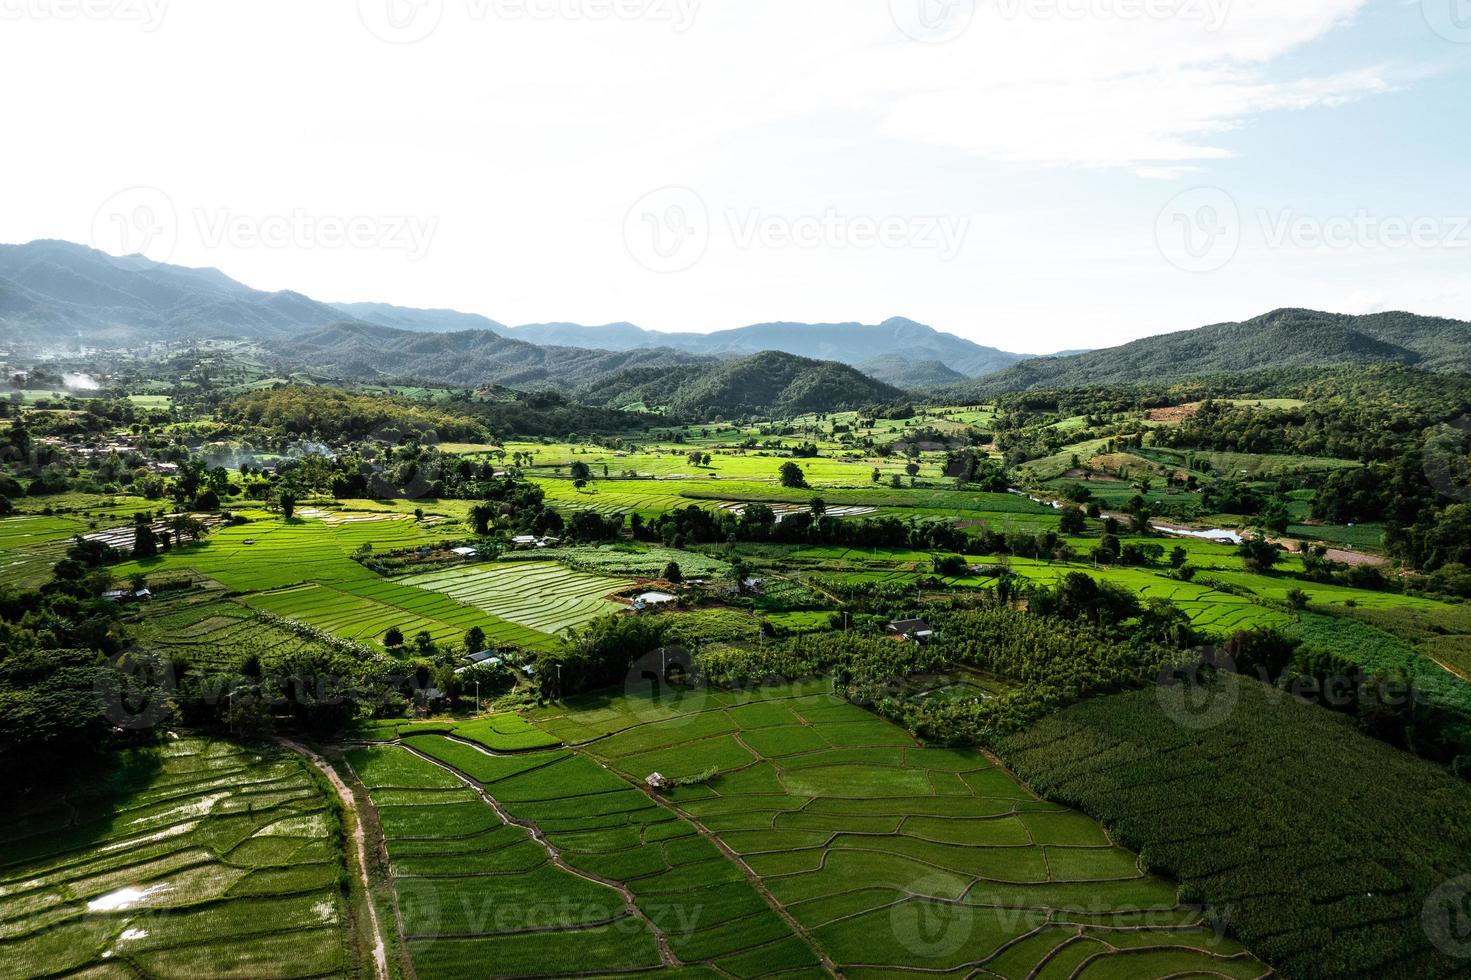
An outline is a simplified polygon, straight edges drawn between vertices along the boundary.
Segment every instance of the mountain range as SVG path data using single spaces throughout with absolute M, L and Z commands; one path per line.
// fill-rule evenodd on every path
M 1149 380 L 1170 380 L 1271 368 L 1304 368 L 1383 364 L 1396 364 L 1438 373 L 1471 371 L 1471 322 L 1396 312 L 1350 315 L 1299 309 L 1280 309 L 1243 322 L 1230 322 L 1141 339 L 1118 347 L 1070 356 L 1028 360 L 983 378 L 958 384 L 946 390 L 946 396 L 964 401 L 981 400 L 1003 392 L 1080 387 Z
M 140 256 L 116 257 L 79 245 L 58 241 L 39 241 L 24 245 L 0 245 L 0 323 L 10 337 L 44 343 L 70 337 L 88 346 L 124 345 L 150 340 L 176 340 L 222 336 L 272 341 L 349 321 L 417 333 L 477 332 L 545 347 L 593 349 L 617 353 L 663 349 L 701 356 L 740 358 L 768 350 L 862 366 L 867 374 L 902 385 L 940 385 L 982 376 L 1022 361 L 1025 357 L 978 344 L 899 317 L 877 325 L 769 323 L 710 333 L 660 333 L 625 323 L 594 326 L 552 322 L 513 327 L 479 315 L 447 310 L 420 310 L 375 303 L 326 304 L 294 292 L 265 292 L 252 289 L 213 269 L 193 269 L 153 262 Z
M 148 341 L 227 337 L 259 341 L 289 369 L 306 368 L 330 377 L 555 390 L 594 406 L 658 406 L 694 416 L 826 411 L 898 401 L 903 389 L 954 402 L 978 402 L 1004 392 L 1174 379 L 1268 368 L 1307 368 L 1390 363 L 1435 372 L 1471 372 L 1471 322 L 1397 312 L 1356 316 L 1297 309 L 1277 310 L 1253 319 L 1150 337 L 1115 348 L 1037 358 L 986 347 L 899 317 L 876 325 L 769 323 L 710 333 L 657 333 L 623 322 L 594 327 L 555 322 L 514 327 L 474 314 L 373 304 L 324 304 L 299 293 L 255 291 L 216 270 L 181 268 L 134 256 L 120 258 L 67 242 L 41 241 L 0 247 L 0 340 L 41 345 L 126 346 Z
M 694 354 L 717 356 L 745 356 L 766 351 L 780 351 L 818 360 L 836 361 L 866 368 L 866 372 L 882 378 L 886 372 L 934 383 L 986 376 L 1030 357 L 980 345 L 904 318 L 892 318 L 879 324 L 773 322 L 708 333 L 670 333 L 647 330 L 626 322 L 595 326 L 566 323 L 543 323 L 512 327 L 481 317 L 448 311 L 428 311 L 362 303 L 336 305 L 343 313 L 366 322 L 402 329 L 442 332 L 469 329 L 488 330 L 510 338 L 541 345 L 625 351 L 663 347 Z

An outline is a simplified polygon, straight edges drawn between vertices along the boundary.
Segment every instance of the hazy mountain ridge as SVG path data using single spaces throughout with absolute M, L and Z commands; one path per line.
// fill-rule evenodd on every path
M 615 408 L 644 407 L 666 409 L 678 415 L 701 418 L 732 418 L 745 415 L 787 415 L 850 410 L 904 399 L 904 391 L 874 379 L 849 366 L 833 361 L 818 361 L 769 350 L 746 358 L 665 368 L 640 367 L 624 371 L 580 389 L 576 394 L 584 402 Z
M 411 332 L 362 323 L 341 323 L 274 346 L 274 353 L 286 362 L 326 376 L 366 380 L 413 380 L 425 383 L 481 387 L 490 384 L 525 390 L 552 389 L 589 405 L 616 408 L 639 404 L 667 408 L 678 415 L 692 418 L 731 417 L 774 410 L 790 412 L 833 411 L 902 399 L 903 392 L 839 363 L 814 361 L 779 352 L 767 352 L 742 359 L 700 357 L 666 349 L 644 349 L 619 352 L 533 345 L 484 330 L 448 334 Z
M 766 323 L 709 333 L 659 333 L 622 322 L 593 327 L 567 323 L 542 323 L 513 327 L 480 315 L 445 309 L 418 309 L 373 302 L 325 304 L 295 292 L 266 292 L 247 287 L 214 268 L 195 269 L 155 262 L 141 256 L 114 257 L 82 245 L 59 241 L 38 241 L 27 244 L 0 246 L 0 326 L 17 339 L 35 343 L 78 341 L 95 347 L 205 337 L 230 337 L 266 341 L 299 338 L 305 332 L 348 321 L 425 334 L 481 332 L 552 349 L 580 348 L 616 353 L 662 350 L 703 357 L 742 358 L 771 349 L 811 359 L 863 365 L 876 376 L 903 384 L 935 385 L 988 374 L 1024 360 L 1026 356 L 998 350 L 898 317 L 876 325 L 853 323 Z
M 1027 359 L 1032 355 L 1015 354 L 984 346 L 904 318 L 893 318 L 880 324 L 772 322 L 707 333 L 651 331 L 626 322 L 594 326 L 560 322 L 508 326 L 485 318 L 451 311 L 416 310 L 377 304 L 337 304 L 336 309 L 367 322 L 406 329 L 445 332 L 462 329 L 489 329 L 509 338 L 549 346 L 579 347 L 616 351 L 667 348 L 697 355 L 740 357 L 767 351 L 779 351 L 813 359 L 837 361 L 855 366 L 893 357 L 910 363 L 931 362 L 942 364 L 960 376 L 943 380 L 983 376 Z
M 0 324 L 9 336 L 36 343 L 57 342 L 75 338 L 92 345 L 129 344 L 147 341 L 219 336 L 268 339 L 299 333 L 303 328 L 318 327 L 343 319 L 342 313 L 298 293 L 286 291 L 271 293 L 248 288 L 215 269 L 192 269 L 158 263 L 136 256 L 117 258 L 84 246 L 58 241 L 44 241 L 21 245 L 0 245 Z
M 1215 324 L 1197 329 L 1150 337 L 1113 348 L 1066 357 L 1042 358 L 1019 363 L 993 375 L 947 388 L 945 395 L 966 401 L 981 400 L 1003 392 L 1094 386 L 1146 380 L 1169 380 L 1270 368 L 1302 368 L 1381 364 L 1397 364 L 1438 372 L 1471 372 L 1471 322 L 1396 312 L 1361 315 L 1335 314 L 1302 309 L 1280 309 L 1247 321 Z

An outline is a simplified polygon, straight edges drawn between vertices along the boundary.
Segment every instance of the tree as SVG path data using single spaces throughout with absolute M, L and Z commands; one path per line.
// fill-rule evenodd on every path
M 1086 517 L 1080 508 L 1073 506 L 1066 506 L 1060 512 L 1061 517 L 1059 529 L 1061 533 L 1065 535 L 1076 536 L 1085 533 L 1087 529 Z
M 882 476 L 881 470 L 877 467 L 874 467 L 871 474 L 871 481 L 876 484 L 881 482 Z
M 1262 536 L 1257 535 L 1244 540 L 1237 552 L 1248 570 L 1258 572 L 1270 572 L 1282 559 L 1282 554 L 1279 548 Z
M 278 503 L 284 520 L 290 521 L 293 517 L 297 501 L 295 495 L 289 491 L 282 491 L 278 497 Z
M 486 635 L 483 629 L 478 625 L 472 627 L 465 633 L 464 642 L 467 653 L 474 654 L 486 649 Z
M 151 558 L 158 554 L 158 545 L 157 538 L 147 517 L 142 514 L 135 514 L 135 522 L 132 554 L 135 559 Z
M 781 486 L 788 488 L 805 488 L 807 484 L 804 472 L 800 466 L 793 462 L 789 461 L 782 464 L 779 472 Z
M 820 497 L 814 497 L 810 503 L 810 510 L 813 516 L 819 518 L 826 514 L 827 508 L 826 502 Z
M 916 462 L 911 462 L 906 465 L 905 470 L 908 476 L 912 479 L 916 478 L 920 472 L 920 465 Z
M 1171 551 L 1169 560 L 1171 568 L 1176 570 L 1180 569 L 1187 563 L 1189 556 L 1187 551 L 1183 547 L 1177 546 Z
M 488 502 L 484 502 L 472 507 L 469 512 L 469 517 L 473 532 L 476 536 L 483 537 L 488 535 L 496 516 L 496 508 Z
M 586 462 L 579 460 L 571 464 L 570 473 L 571 477 L 575 480 L 587 481 L 591 479 L 593 474 L 590 467 Z
M 386 648 L 393 649 L 401 648 L 404 644 L 404 637 L 402 632 L 398 627 L 394 626 L 389 628 L 384 635 L 383 639 L 383 643 Z
M 746 591 L 746 582 L 751 576 L 751 568 L 741 560 L 738 559 L 732 562 L 731 573 L 738 594 L 744 595 Z
M 664 580 L 672 584 L 681 584 L 684 580 L 682 570 L 677 562 L 671 560 L 666 567 L 663 573 Z
M 416 651 L 421 657 L 431 658 L 438 653 L 438 647 L 430 633 L 426 631 L 420 631 L 414 638 L 414 643 Z

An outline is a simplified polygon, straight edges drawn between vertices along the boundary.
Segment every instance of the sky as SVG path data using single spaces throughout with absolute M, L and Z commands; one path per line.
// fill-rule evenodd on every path
M 318 0 L 0 0 L 0 82 L 6 95 L 0 242 L 59 238 L 190 266 L 212 266 L 258 289 L 291 289 L 331 302 L 372 301 L 479 313 L 505 323 L 629 321 L 650 329 L 706 331 L 768 321 L 875 322 L 901 315 L 1000 349 L 1031 353 L 1087 348 L 1299 306 L 1356 314 L 1394 308 L 1471 320 L 1471 0 Z

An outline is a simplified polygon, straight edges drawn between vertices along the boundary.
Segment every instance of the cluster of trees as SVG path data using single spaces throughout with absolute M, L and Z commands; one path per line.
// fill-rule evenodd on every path
M 126 720 L 156 700 L 152 679 L 133 670 L 131 660 L 121 655 L 128 641 L 116 605 L 100 598 L 110 579 L 102 567 L 107 556 L 105 546 L 79 542 L 54 567 L 54 579 L 36 591 L 0 585 L 0 775 L 25 785 L 72 766 L 81 765 L 109 745 L 132 736 Z
M 223 421 L 271 431 L 280 449 L 304 437 L 332 444 L 355 442 L 371 438 L 392 443 L 413 439 L 429 442 L 446 441 L 482 441 L 489 436 L 479 420 L 423 406 L 405 399 L 378 394 L 356 394 L 336 388 L 286 385 L 225 400 L 217 407 L 216 416 Z
M 825 503 L 816 498 L 808 511 L 789 514 L 778 521 L 772 508 L 763 504 L 750 504 L 738 515 L 728 511 L 711 511 L 692 506 L 661 515 L 645 523 L 636 515 L 631 523 L 635 538 L 660 542 L 670 547 L 738 541 L 838 545 L 857 548 L 904 548 L 933 551 L 967 551 L 970 541 L 964 532 L 941 520 L 902 520 L 890 517 L 855 520 L 827 516 Z

